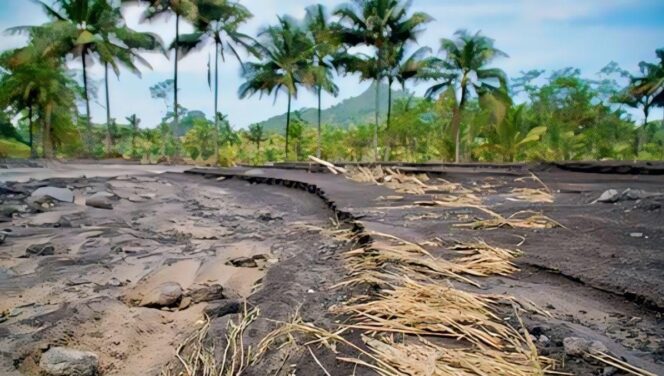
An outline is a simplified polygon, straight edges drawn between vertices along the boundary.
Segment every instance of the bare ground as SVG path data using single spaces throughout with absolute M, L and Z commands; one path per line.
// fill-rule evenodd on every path
M 100 355 L 103 374 L 158 374 L 161 369 L 179 366 L 174 357 L 175 347 L 200 326 L 206 306 L 247 298 L 249 306 L 260 308 L 260 316 L 245 336 L 246 343 L 253 346 L 280 322 L 299 312 L 305 322 L 331 329 L 346 318 L 330 314 L 329 308 L 363 292 L 330 288 L 345 277 L 339 253 L 349 247 L 314 228 L 330 228 L 330 218 L 345 214 L 368 229 L 389 233 L 417 243 L 441 239 L 442 245 L 428 247 L 436 256 L 449 257 L 447 247 L 455 241 L 484 240 L 498 246 L 521 249 L 525 255 L 517 261 L 521 271 L 510 277 L 494 277 L 482 280 L 480 292 L 504 293 L 533 302 L 552 316 L 526 315 L 526 324 L 541 353 L 557 360 L 560 371 L 583 375 L 602 375 L 612 371 L 607 365 L 564 355 L 562 340 L 569 335 L 602 341 L 618 357 L 657 374 L 664 374 L 664 305 L 663 202 L 660 196 L 612 204 L 592 203 L 605 189 L 639 189 L 655 194 L 664 193 L 664 179 L 658 176 L 583 174 L 549 169 L 538 174 L 556 198 L 553 204 L 514 202 L 506 198 L 513 187 L 541 187 L 538 183 L 512 171 L 457 171 L 440 176 L 468 187 L 483 187 L 478 193 L 492 209 L 506 216 L 523 209 L 541 212 L 560 222 L 565 228 L 533 230 L 513 229 L 482 230 L 458 229 L 452 225 L 483 217 L 481 212 L 466 208 L 411 207 L 411 203 L 424 197 L 407 195 L 396 202 L 378 199 L 394 193 L 382 187 L 356 183 L 330 174 L 308 174 L 297 170 L 225 170 L 223 174 L 241 178 L 219 181 L 210 173 L 207 180 L 199 176 L 173 174 L 145 177 L 66 179 L 8 185 L 20 193 L 2 193 L 3 205 L 12 205 L 40 185 L 68 186 L 81 194 L 107 190 L 115 194 L 113 211 L 60 203 L 45 210 L 26 209 L 1 227 L 11 231 L 0 249 L 0 309 L 10 313 L 0 325 L 1 373 L 37 374 L 40 354 L 49 346 L 62 345 L 93 351 Z M 162 310 L 135 306 L 135 302 L 156 284 L 174 280 L 184 288 L 203 283 L 224 285 L 225 301 L 197 303 L 183 309 Z M 263 361 L 245 371 L 251 375 L 323 374 L 306 347 L 295 352 L 271 351 Z M 374 374 L 369 370 L 350 366 L 325 347 L 309 347 L 331 375 Z M 237 314 L 213 316 L 208 337 L 220 356 L 228 321 L 237 318 Z M 28 246 L 49 241 L 55 246 L 55 255 L 22 258 Z M 239 257 L 258 256 L 259 264 L 252 268 L 229 266 L 227 261 Z M 300 182 L 296 188 L 319 188 L 317 195 L 273 185 L 251 184 L 247 181 L 274 184 Z M 340 347 L 341 355 L 354 355 L 351 349 Z M 349 333 L 351 339 L 357 343 L 357 333 Z M 506 310 L 505 320 L 514 320 Z

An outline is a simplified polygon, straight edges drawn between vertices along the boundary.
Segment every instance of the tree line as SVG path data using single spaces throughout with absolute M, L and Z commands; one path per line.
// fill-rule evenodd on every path
M 331 160 L 400 160 L 509 161 L 539 159 L 664 159 L 664 122 L 651 121 L 651 109 L 664 106 L 664 48 L 656 51 L 658 62 L 640 62 L 638 75 L 632 75 L 611 62 L 594 78 L 586 78 L 574 67 L 552 72 L 533 70 L 511 79 L 493 64 L 496 59 L 508 57 L 489 36 L 460 29 L 450 38 L 442 38 L 435 54 L 431 48 L 417 46 L 418 37 L 433 20 L 427 13 L 411 11 L 408 0 L 357 0 L 329 11 L 322 4 L 308 7 L 303 21 L 285 15 L 253 37 L 241 31 L 253 14 L 238 2 L 226 0 L 56 0 L 40 3 L 50 21 L 42 25 L 12 27 L 6 32 L 28 35 L 28 45 L 0 54 L 0 128 L 11 126 L 10 118 L 18 118 L 18 132 L 2 131 L 28 143 L 31 157 L 75 156 L 121 156 L 149 160 L 190 158 L 225 164 L 300 159 L 312 154 Z M 131 115 L 123 125 L 111 118 L 108 82 L 110 72 L 119 75 L 121 66 L 140 76 L 140 68 L 152 68 L 142 55 L 148 51 L 172 55 L 173 77 L 150 88 L 151 97 L 164 101 L 168 112 L 157 128 L 142 129 L 137 115 Z M 287 96 L 285 132 L 270 135 L 259 124 L 236 132 L 218 108 L 219 66 L 228 56 L 240 61 L 243 81 L 238 91 L 240 98 L 256 95 Z M 343 129 L 321 122 L 322 94 L 339 95 L 334 75 L 354 75 L 375 85 L 374 122 Z M 208 84 L 214 88 L 214 115 L 212 121 L 180 106 L 178 99 L 178 61 L 184 56 L 203 47 L 212 49 L 215 63 L 208 63 Z M 147 5 L 141 18 L 146 21 L 170 15 L 175 16 L 175 39 L 166 45 L 158 35 L 132 30 L 124 22 L 120 7 L 131 2 Z M 93 125 L 89 102 L 97 90 L 87 81 L 90 63 L 104 66 L 105 127 Z M 317 95 L 317 123 L 311 128 L 292 108 L 292 102 L 305 89 Z M 392 101 L 392 92 L 395 84 L 405 90 L 409 83 L 426 83 L 426 96 Z M 386 84 L 388 101 L 386 116 L 379 115 L 380 89 Z M 625 112 L 626 107 L 641 109 L 644 122 L 636 125 Z M 66 66 L 75 60 L 82 69 L 82 86 Z M 193 33 L 180 34 L 181 22 L 191 23 Z

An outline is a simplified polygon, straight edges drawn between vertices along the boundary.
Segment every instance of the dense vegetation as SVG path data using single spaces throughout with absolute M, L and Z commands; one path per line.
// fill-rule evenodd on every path
M 568 68 L 550 72 L 534 69 L 511 79 L 493 65 L 495 60 L 509 58 L 490 37 L 462 30 L 440 41 L 438 56 L 430 48 L 416 46 L 417 38 L 432 20 L 426 13 L 410 11 L 409 2 L 398 0 L 356 0 L 331 12 L 320 5 L 308 8 L 304 21 L 285 16 L 253 38 L 240 30 L 252 16 L 250 10 L 231 0 L 124 0 L 120 3 L 146 3 L 145 20 L 172 13 L 176 16 L 176 38 L 165 47 L 158 35 L 134 31 L 125 25 L 118 4 L 104 0 L 55 0 L 41 5 L 51 21 L 40 26 L 19 26 L 7 31 L 30 36 L 26 46 L 0 54 L 0 154 L 17 157 L 121 157 L 153 162 L 186 158 L 225 165 L 299 159 L 315 154 L 328 160 L 499 161 L 593 159 L 664 159 L 664 120 L 652 120 L 652 109 L 664 106 L 664 49 L 658 49 L 654 62 L 641 62 L 635 76 L 611 62 L 593 77 L 582 76 L 578 69 Z M 159 51 L 173 55 L 173 78 L 150 87 L 151 96 L 165 105 L 168 113 L 159 124 L 142 124 L 136 114 L 121 120 L 111 118 L 107 84 L 110 70 L 118 75 L 121 66 L 140 75 L 139 66 L 151 68 L 141 56 L 142 51 Z M 286 115 L 236 131 L 218 110 L 218 65 L 231 56 L 242 62 L 244 83 L 239 89 L 240 98 L 255 94 L 288 97 Z M 215 56 L 207 79 L 214 90 L 215 117 L 208 120 L 203 112 L 186 110 L 178 102 L 178 59 L 197 48 L 208 46 Z M 338 94 L 335 75 L 349 74 L 374 83 L 368 92 L 322 111 L 321 93 Z M 87 69 L 90 64 L 102 64 L 106 73 L 104 93 L 107 115 L 103 125 L 90 118 L 90 99 L 98 93 L 88 84 Z M 318 108 L 292 112 L 291 103 L 304 90 L 317 94 Z M 409 94 L 405 88 L 414 82 L 428 88 L 424 96 Z M 635 122 L 625 111 L 629 106 L 643 112 L 643 122 Z M 66 67 L 74 60 L 84 72 L 80 81 Z M 180 22 L 190 22 L 196 31 L 189 34 L 179 34 Z M 249 54 L 251 61 L 242 61 L 241 54 Z

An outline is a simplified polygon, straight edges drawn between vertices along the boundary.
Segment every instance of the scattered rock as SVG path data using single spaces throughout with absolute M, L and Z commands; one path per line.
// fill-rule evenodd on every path
M 54 347 L 42 354 L 39 364 L 46 374 L 56 376 L 96 376 L 99 365 L 99 361 L 98 357 L 95 353 L 76 350 L 63 347 Z
M 545 335 L 540 335 L 538 339 L 538 343 L 542 345 L 547 345 L 550 341 L 550 339 Z
M 226 264 L 228 265 L 232 265 L 236 267 L 257 268 L 258 264 L 256 262 L 253 258 L 245 257 L 240 257 L 233 259 L 229 260 Z
M 242 304 L 240 300 L 234 299 L 225 299 L 218 301 L 212 302 L 204 309 L 204 313 L 211 318 L 216 318 L 231 314 L 235 314 L 240 313 L 242 308 Z
M 583 356 L 587 353 L 608 353 L 609 351 L 607 347 L 602 343 L 598 341 L 588 340 L 583 338 L 573 337 L 566 337 L 563 341 L 564 351 L 566 355 L 571 356 Z
M 596 202 L 609 203 L 614 203 L 618 201 L 620 196 L 618 191 L 614 189 L 609 189 L 602 193 L 598 199 L 597 198 Z
M 54 246 L 50 243 L 36 244 L 30 245 L 26 250 L 25 257 L 38 256 L 49 256 L 54 254 L 55 250 Z
M 630 237 L 635 238 L 641 238 L 645 235 L 643 233 L 637 232 L 632 232 L 634 233 L 630 233 Z
M 38 200 L 47 197 L 63 202 L 74 202 L 74 195 L 72 191 L 66 188 L 60 188 L 48 186 L 36 189 L 31 195 L 32 199 Z
M 268 222 L 272 221 L 283 220 L 283 218 L 279 216 L 273 216 L 272 213 L 268 212 L 266 213 L 262 213 L 258 215 L 257 219 L 261 221 Z
M 192 300 L 190 297 L 186 296 L 184 297 L 183 297 L 178 307 L 179 310 L 183 310 L 187 308 L 192 304 Z
M 103 209 L 114 209 L 110 198 L 115 196 L 111 194 L 106 192 L 98 192 L 91 196 L 86 199 L 86 205 L 92 207 Z
M 187 295 L 195 303 L 206 302 L 215 300 L 219 300 L 224 298 L 223 291 L 223 287 L 218 284 L 214 284 L 210 285 L 197 285 L 191 288 Z
M 3 244 L 6 238 L 6 234 L 4 233 L 0 233 L 0 244 Z
M 618 370 L 617 369 L 617 368 L 610 366 L 608 366 L 603 368 L 602 376 L 612 376 L 616 374 Z
M 183 293 L 182 288 L 177 282 L 165 282 L 151 290 L 151 291 L 144 296 L 139 305 L 145 307 L 157 308 L 174 306 L 175 304 L 179 303 Z
M 602 195 L 594 202 L 611 203 L 615 203 L 621 201 L 635 201 L 653 197 L 659 195 L 640 190 L 628 188 L 621 193 L 614 189 L 610 189 L 602 193 Z

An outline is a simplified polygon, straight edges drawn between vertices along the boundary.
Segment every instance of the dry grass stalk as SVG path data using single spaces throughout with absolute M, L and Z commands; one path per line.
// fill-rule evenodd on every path
M 454 259 L 454 263 L 460 265 L 466 269 L 470 269 L 485 276 L 496 275 L 500 275 L 507 276 L 519 270 L 511 261 L 520 256 L 522 252 L 491 246 L 483 241 L 478 241 L 474 243 L 466 243 L 458 244 L 449 248 L 464 256 L 459 258 Z
M 418 195 L 441 193 L 448 193 L 471 194 L 471 190 L 465 188 L 459 184 L 450 182 L 443 179 L 437 179 L 437 183 L 432 184 L 430 178 L 425 174 L 407 174 L 395 169 L 378 166 L 370 169 L 360 166 L 353 166 L 347 168 L 346 176 L 352 180 L 363 183 L 369 183 L 379 185 L 383 185 L 397 192 L 402 193 Z
M 382 291 L 377 300 L 353 303 L 335 308 L 335 312 L 351 314 L 357 319 L 357 323 L 348 327 L 373 332 L 385 332 L 450 337 L 459 340 L 466 340 L 476 345 L 487 345 L 499 350 L 508 349 L 522 342 L 521 336 L 512 328 L 501 323 L 499 318 L 492 311 L 491 306 L 507 302 L 503 296 L 468 293 L 452 287 L 433 283 L 421 283 L 404 276 L 402 286 L 398 286 Z
M 608 354 L 599 352 L 597 353 L 587 353 L 587 355 L 606 364 L 616 368 L 627 373 L 631 375 L 638 376 L 656 376 L 655 374 L 650 372 L 631 365 L 623 361 Z
M 452 194 L 435 195 L 432 200 L 428 201 L 421 201 L 415 202 L 415 205 L 424 206 L 433 206 L 454 208 L 467 207 L 473 207 L 480 206 L 482 203 L 480 198 L 473 194 L 469 193 L 465 193 L 456 195 Z
M 375 355 L 399 371 L 395 373 L 379 367 L 373 367 L 380 375 L 389 376 L 415 375 L 448 376 L 467 376 L 476 375 L 491 376 L 495 375 L 516 376 L 528 376 L 543 375 L 545 371 L 541 367 L 537 359 L 532 359 L 528 353 L 521 353 L 517 352 L 508 354 L 494 350 L 486 349 L 480 354 L 474 349 L 463 348 L 457 349 L 443 348 L 420 338 L 410 343 L 397 343 L 391 338 L 374 339 L 363 335 L 363 340 Z M 365 362 L 354 359 L 344 358 L 343 360 L 364 365 Z
M 537 203 L 553 203 L 554 199 L 552 194 L 542 189 L 524 188 L 514 188 L 511 192 L 509 199 L 515 201 L 519 201 Z
M 336 175 L 339 174 L 346 174 L 347 170 L 343 168 L 335 166 L 335 165 L 331 163 L 315 157 L 313 156 L 309 156 L 308 158 L 312 161 L 322 165 L 326 167 L 330 172 Z
M 544 229 L 560 227 L 564 227 L 563 225 L 547 216 L 531 211 L 519 211 L 506 218 L 490 210 L 478 207 L 478 209 L 490 214 L 493 218 L 483 220 L 479 220 L 469 223 L 455 224 L 454 227 L 462 228 L 481 229 L 513 228 L 532 229 Z
M 257 308 L 248 311 L 245 303 L 243 312 L 236 322 L 229 320 L 226 335 L 226 345 L 219 364 L 216 359 L 214 346 L 205 342 L 210 325 L 210 319 L 206 314 L 203 326 L 179 345 L 176 351 L 176 356 L 182 369 L 175 374 L 171 368 L 161 372 L 161 376 L 232 376 L 241 374 L 253 358 L 251 346 L 245 348 L 243 341 L 244 332 L 258 316 L 259 312 Z

